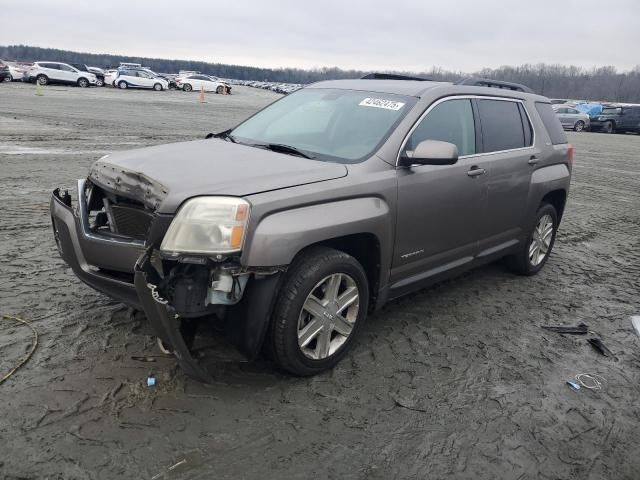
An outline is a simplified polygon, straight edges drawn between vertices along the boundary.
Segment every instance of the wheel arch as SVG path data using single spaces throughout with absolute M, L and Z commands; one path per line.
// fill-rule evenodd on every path
M 558 221 L 559 223 L 563 215 L 566 203 L 567 195 L 567 191 L 564 189 L 557 189 L 549 192 L 545 194 L 540 203 L 542 204 L 546 203 L 552 205 L 555 209 L 557 213 L 558 217 Z
M 295 256 L 295 258 L 303 254 L 310 249 L 321 246 L 331 248 L 345 253 L 355 258 L 363 268 L 367 277 L 369 288 L 369 310 L 375 309 L 380 283 L 380 269 L 381 255 L 380 242 L 377 236 L 372 233 L 366 232 L 362 232 L 323 240 L 309 245 L 300 250 Z

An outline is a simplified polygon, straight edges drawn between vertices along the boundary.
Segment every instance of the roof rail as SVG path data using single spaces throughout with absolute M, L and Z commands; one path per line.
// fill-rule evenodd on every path
M 490 79 L 473 77 L 467 77 L 469 78 L 464 78 L 455 83 L 458 85 L 464 85 L 481 86 L 504 89 L 523 92 L 530 93 L 535 93 L 532 89 L 524 85 L 516 83 Z
M 428 78 L 414 77 L 405 75 L 389 73 L 384 73 L 375 72 L 364 75 L 361 79 L 386 80 L 401 80 L 424 81 L 432 81 Z

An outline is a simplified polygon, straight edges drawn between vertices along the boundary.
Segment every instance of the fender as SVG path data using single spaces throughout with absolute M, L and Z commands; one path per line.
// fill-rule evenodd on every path
M 561 163 L 539 168 L 532 173 L 528 201 L 528 209 L 531 217 L 535 212 L 546 194 L 552 191 L 559 190 L 564 190 L 568 196 L 569 191 L 571 174 L 568 167 L 565 163 Z
M 380 267 L 381 283 L 385 285 L 389 267 L 391 246 L 393 245 L 393 233 L 394 225 L 388 204 L 380 197 L 361 197 L 318 204 L 277 212 L 261 219 L 250 237 L 241 261 L 244 266 L 278 266 L 289 265 L 297 254 L 306 247 L 323 241 L 352 234 L 369 233 L 376 236 L 381 247 L 382 258 Z

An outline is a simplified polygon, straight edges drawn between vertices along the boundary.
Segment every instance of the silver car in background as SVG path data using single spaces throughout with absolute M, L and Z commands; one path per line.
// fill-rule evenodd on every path
M 553 108 L 559 119 L 564 129 L 570 129 L 579 132 L 590 129 L 590 117 L 585 113 L 578 111 L 575 107 L 564 105 L 553 105 Z

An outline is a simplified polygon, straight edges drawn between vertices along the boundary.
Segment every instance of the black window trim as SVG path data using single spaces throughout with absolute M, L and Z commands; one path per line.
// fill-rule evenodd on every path
M 479 146 L 484 150 L 484 143 L 482 139 L 481 125 L 475 100 L 483 99 L 490 100 L 509 101 L 521 104 L 526 114 L 532 129 L 532 134 L 531 145 L 517 148 L 472 154 L 459 156 L 459 159 L 473 158 L 504 153 L 508 152 L 523 151 L 535 148 L 537 133 L 533 122 L 531 116 L 526 107 L 526 100 L 517 98 L 489 96 L 487 95 L 451 95 L 441 98 L 431 103 L 415 122 L 404 137 L 397 154 L 396 165 L 398 168 L 401 155 L 405 148 L 409 138 L 414 131 L 422 121 L 436 106 L 449 100 L 464 99 L 470 99 L 472 105 L 476 134 L 476 150 L 479 150 Z M 478 136 L 482 140 L 478 143 Z

